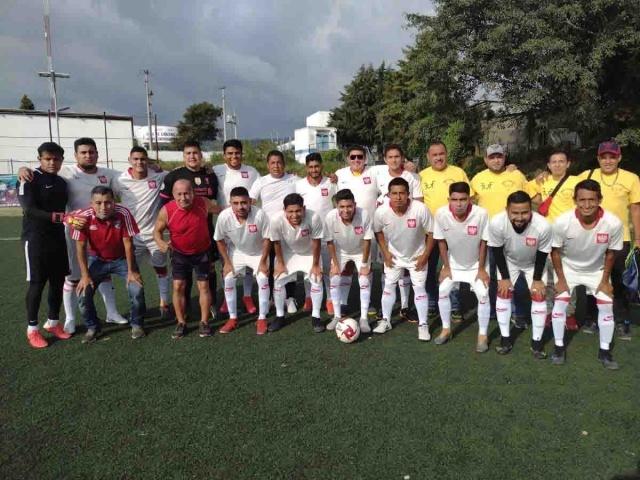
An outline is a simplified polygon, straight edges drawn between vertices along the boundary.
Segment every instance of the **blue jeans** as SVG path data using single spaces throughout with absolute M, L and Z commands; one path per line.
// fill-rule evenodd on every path
M 428 267 L 426 283 L 426 289 L 428 296 L 429 306 L 429 310 L 437 310 L 438 304 L 439 292 L 438 273 L 439 251 L 437 243 L 436 243 L 428 259 Z M 452 290 L 450 294 L 451 306 L 453 311 L 460 311 L 459 291 L 457 288 Z
M 110 261 L 105 261 L 97 257 L 89 256 L 88 261 L 89 273 L 96 289 L 101 282 L 113 275 L 121 276 L 126 282 L 128 271 L 127 263 L 125 258 Z M 130 322 L 132 326 L 142 327 L 143 323 L 143 316 L 146 310 L 146 307 L 143 287 L 133 282 L 128 282 L 127 287 L 130 304 Z M 95 289 L 88 285 L 78 299 L 78 305 L 85 322 L 86 328 L 100 330 L 94 300 Z
M 526 317 L 526 310 L 522 303 L 522 297 L 526 298 L 528 287 L 525 279 L 522 274 L 513 284 L 514 294 L 512 297 L 512 312 L 517 317 Z M 489 273 L 490 277 L 489 294 L 491 309 L 491 316 L 495 318 L 495 308 L 497 293 L 497 265 L 492 250 L 489 248 Z

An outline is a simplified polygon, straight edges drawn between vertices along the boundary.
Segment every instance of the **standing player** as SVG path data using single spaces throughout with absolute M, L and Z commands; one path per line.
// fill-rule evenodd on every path
M 247 189 L 243 187 L 236 187 L 230 191 L 230 207 L 222 211 L 218 217 L 214 237 L 223 262 L 223 273 L 225 298 L 229 313 L 229 319 L 219 331 L 224 334 L 229 333 L 237 328 L 236 277 L 245 275 L 245 269 L 251 269 L 255 274 L 258 285 L 259 299 L 259 313 L 256 325 L 256 333 L 261 336 L 267 332 L 266 316 L 269 308 L 269 286 L 268 282 L 270 242 L 269 237 L 269 220 L 259 208 L 252 206 Z
M 616 253 L 623 248 L 624 224 L 613 214 L 601 208 L 602 196 L 600 184 L 593 180 L 587 179 L 576 184 L 574 197 L 577 210 L 563 213 L 555 222 L 553 228 L 553 246 L 552 259 L 557 278 L 556 290 L 557 294 L 552 317 L 555 345 L 552 362 L 558 365 L 565 363 L 564 333 L 567 307 L 571 293 L 576 286 L 585 285 L 588 295 L 596 296 L 598 311 L 598 324 L 600 335 L 600 346 L 598 357 L 606 369 L 619 369 L 618 363 L 614 361 L 610 352 L 610 344 L 614 334 L 613 296 L 613 287 L 611 283 L 611 274 L 615 261 Z
M 146 310 L 142 279 L 135 263 L 133 237 L 139 232 L 134 218 L 126 208 L 116 204 L 113 191 L 110 187 L 98 186 L 91 191 L 91 207 L 78 213 L 77 217 L 86 219 L 86 224 L 81 230 L 73 229 L 73 238 L 77 243 L 76 247 L 81 277 L 76 289 L 79 296 L 79 305 L 87 330 L 82 343 L 92 343 L 96 341 L 100 328 L 93 299 L 96 286 L 112 275 L 117 275 L 126 280 L 131 312 L 131 338 L 136 339 L 144 337 L 143 316 Z
M 27 318 L 27 339 L 32 348 L 43 348 L 48 346 L 48 342 L 42 336 L 38 328 L 38 316 L 42 293 L 47 282 L 49 283 L 48 292 L 48 314 L 44 329 L 60 339 L 70 338 L 59 323 L 59 314 L 62 301 L 64 279 L 69 270 L 64 228 L 64 220 L 67 201 L 67 184 L 58 174 L 63 162 L 64 150 L 57 143 L 45 142 L 38 149 L 38 159 L 41 166 L 33 171 L 34 178 L 31 182 L 21 181 L 18 190 L 18 198 L 23 211 L 22 239 L 24 243 L 28 288 L 26 296 Z
M 382 318 L 374 329 L 374 333 L 384 333 L 392 328 L 390 319 L 396 296 L 396 286 L 404 269 L 408 269 L 414 291 L 414 301 L 419 318 L 418 335 L 419 340 L 427 341 L 431 339 L 427 322 L 428 310 L 428 302 L 425 286 L 428 258 L 433 246 L 432 229 L 433 220 L 425 204 L 409 199 L 409 184 L 404 178 L 394 178 L 389 184 L 389 205 L 383 205 L 376 210 L 373 223 L 373 229 L 384 259 L 385 273 L 385 283 L 382 295 Z
M 286 283 L 296 278 L 298 272 L 304 273 L 311 283 L 312 315 L 312 324 L 314 332 L 319 333 L 323 332 L 325 328 L 320 317 L 320 312 L 323 294 L 322 289 L 322 271 L 320 260 L 321 241 L 323 236 L 323 223 L 319 216 L 310 210 L 306 210 L 303 199 L 299 194 L 293 193 L 286 196 L 283 201 L 284 210 L 271 219 L 270 230 L 271 240 L 274 245 L 275 255 L 274 276 L 275 282 L 273 295 L 276 308 L 276 318 L 269 326 L 269 331 L 277 331 L 285 325 L 284 310 L 285 294 L 284 287 Z
M 551 226 L 541 215 L 532 211 L 531 198 L 525 191 L 516 191 L 508 196 L 506 211 L 496 214 L 489 222 L 489 242 L 501 279 L 498 283 L 496 306 L 497 319 L 502 337 L 500 346 L 495 348 L 498 354 L 508 354 L 512 349 L 512 341 L 510 335 L 511 299 L 514 283 L 523 275 L 530 289 L 531 299 L 532 337 L 531 348 L 534 358 L 539 359 L 547 358 L 542 346 L 542 337 L 546 320 L 545 285 L 542 280 L 548 254 L 551 250 L 552 238 Z
M 153 237 L 153 232 L 158 212 L 161 207 L 160 188 L 166 175 L 163 171 L 156 172 L 148 169 L 148 156 L 145 148 L 137 146 L 131 149 L 129 157 L 130 168 L 124 172 L 117 178 L 117 182 L 122 205 L 130 211 L 136 221 L 140 232 L 133 239 L 136 259 L 139 267 L 147 255 L 156 274 L 159 290 L 161 318 L 165 319 L 169 317 L 169 279 L 167 267 L 167 254 L 160 251 Z
M 363 209 L 356 207 L 354 196 L 350 190 L 344 189 L 337 192 L 335 199 L 337 207 L 329 212 L 325 216 L 324 236 L 331 259 L 331 273 L 330 293 L 334 306 L 334 319 L 327 325 L 327 329 L 333 330 L 341 317 L 341 305 L 347 302 L 342 296 L 343 273 L 349 263 L 353 264 L 358 271 L 360 288 L 360 331 L 366 333 L 371 332 L 367 317 L 370 298 L 370 285 L 371 263 L 370 259 L 371 243 L 373 236 L 371 220 Z M 346 277 L 351 282 L 351 274 Z
M 481 207 L 471 204 L 471 194 L 469 184 L 465 182 L 454 182 L 449 187 L 449 205 L 441 207 L 436 213 L 433 238 L 438 241 L 443 266 L 440 275 L 439 296 L 438 305 L 442 322 L 442 331 L 434 342 L 438 345 L 444 344 L 452 337 L 451 326 L 451 303 L 449 294 L 456 283 L 464 282 L 470 285 L 475 292 L 478 302 L 477 314 L 479 330 L 476 351 L 482 353 L 488 351 L 488 329 L 490 313 L 490 305 L 488 295 L 489 276 L 485 268 L 487 256 L 487 238 L 488 213 Z

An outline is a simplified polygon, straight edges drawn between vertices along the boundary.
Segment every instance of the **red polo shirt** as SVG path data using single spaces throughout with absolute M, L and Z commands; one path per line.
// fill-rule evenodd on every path
M 133 216 L 128 209 L 120 205 L 116 205 L 114 215 L 110 218 L 105 220 L 101 220 L 96 217 L 93 207 L 82 211 L 76 216 L 87 218 L 87 223 L 83 230 L 72 229 L 72 238 L 75 240 L 83 240 L 88 242 L 89 255 L 96 256 L 102 260 L 109 261 L 120 259 L 125 257 L 123 238 L 129 238 L 134 236 L 139 233 L 138 227 Z
M 172 248 L 181 253 L 187 255 L 201 254 L 207 251 L 211 248 L 211 237 L 208 226 L 208 215 L 207 206 L 205 202 L 201 197 L 195 196 L 191 208 L 187 210 L 180 208 L 175 200 L 171 201 L 164 206 L 167 213 L 167 226 L 169 231 Z

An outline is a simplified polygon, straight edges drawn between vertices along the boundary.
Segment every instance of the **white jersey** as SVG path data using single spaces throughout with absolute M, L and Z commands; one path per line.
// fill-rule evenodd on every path
M 225 207 L 229 206 L 229 196 L 232 189 L 236 187 L 244 187 L 249 191 L 256 180 L 260 177 L 259 173 L 253 166 L 243 165 L 238 169 L 232 169 L 225 163 L 213 166 L 213 171 L 217 178 L 218 182 L 218 189 L 217 202 L 220 206 Z
M 449 205 L 445 205 L 437 210 L 435 217 L 433 236 L 435 240 L 446 240 L 448 249 L 450 269 L 467 270 L 476 270 L 479 265 L 479 249 L 481 241 L 488 241 L 488 214 L 485 209 L 476 205 L 472 205 L 464 221 L 459 221 L 450 210 Z
M 376 172 L 376 179 L 379 196 L 378 203 L 382 204 L 386 201 L 388 203 L 387 197 L 388 193 L 388 184 L 394 177 L 389 173 L 389 169 L 387 165 L 379 165 L 372 167 Z M 422 187 L 420 177 L 415 173 L 404 170 L 400 176 L 408 182 L 409 188 L 410 198 L 415 199 L 422 199 L 423 197 Z
M 601 209 L 598 221 L 592 229 L 588 230 L 583 227 L 573 210 L 565 212 L 556 218 L 553 227 L 553 247 L 561 249 L 562 265 L 575 272 L 582 273 L 591 273 L 604 270 L 604 257 L 607 250 L 621 250 L 623 246 L 623 224 L 616 216 L 609 212 Z
M 270 227 L 270 237 L 271 241 L 279 241 L 284 255 L 288 257 L 294 254 L 301 255 L 312 255 L 312 239 L 322 239 L 323 233 L 323 223 L 319 216 L 310 210 L 305 210 L 305 215 L 300 225 L 295 227 L 291 225 L 286 218 L 284 210 L 280 210 L 271 220 Z
M 68 187 L 68 195 L 67 210 L 71 211 L 89 208 L 91 197 L 91 190 L 97 186 L 104 186 L 112 188 L 117 195 L 119 192 L 115 179 L 120 176 L 121 172 L 107 168 L 98 166 L 95 173 L 86 173 L 75 164 L 73 165 L 64 165 L 60 170 L 58 174 L 67 181 Z
M 336 192 L 336 184 L 332 183 L 328 177 L 323 177 L 321 181 L 318 185 L 311 185 L 306 177 L 298 180 L 295 185 L 295 191 L 303 197 L 305 207 L 310 209 L 319 215 L 321 219 L 325 218 L 327 214 L 333 207 L 332 199 Z
M 283 200 L 289 193 L 295 193 L 295 183 L 298 179 L 297 175 L 285 174 L 279 179 L 268 174 L 255 180 L 249 192 L 251 198 L 257 201 L 261 201 L 261 208 L 267 215 L 271 219 L 284 209 Z
M 372 167 L 366 167 L 360 175 L 354 175 L 349 166 L 336 171 L 335 173 L 338 178 L 337 186 L 337 190 L 348 189 L 353 193 L 357 205 L 367 211 L 372 218 L 377 205 L 378 191 L 376 176 L 376 170 Z
M 153 234 L 155 223 L 161 204 L 160 193 L 164 178 L 168 172 L 157 172 L 149 170 L 146 178 L 142 179 L 133 179 L 129 169 L 121 173 L 116 179 L 121 200 L 120 203 L 126 207 L 133 215 L 139 228 L 141 235 L 147 236 Z
M 538 213 L 532 211 L 532 218 L 529 224 L 522 233 L 517 233 L 513 227 L 506 211 L 502 211 L 494 216 L 489 222 L 488 246 L 493 247 L 504 247 L 504 255 L 508 262 L 517 269 L 526 270 L 534 267 L 537 250 L 547 253 L 551 252 L 552 242 L 552 232 L 550 224 Z
M 215 241 L 224 240 L 231 255 L 235 251 L 251 256 L 257 256 L 262 254 L 263 239 L 269 239 L 269 221 L 262 210 L 252 205 L 247 219 L 242 224 L 238 219 L 230 206 L 220 213 L 217 219 L 214 235 L 213 237 Z
M 411 201 L 404 215 L 397 215 L 388 204 L 381 206 L 374 212 L 373 231 L 383 233 L 390 252 L 394 257 L 406 262 L 413 262 L 424 253 L 426 235 L 433 230 L 433 219 L 428 209 L 423 203 L 416 201 Z
M 324 235 L 324 241 L 333 241 L 338 254 L 354 255 L 363 253 L 364 241 L 373 239 L 373 231 L 370 217 L 365 210 L 357 206 L 351 224 L 345 224 L 339 216 L 337 208 L 332 210 L 325 216 Z

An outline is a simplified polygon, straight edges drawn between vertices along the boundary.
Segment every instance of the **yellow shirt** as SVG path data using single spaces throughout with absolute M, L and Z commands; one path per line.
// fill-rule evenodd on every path
M 622 221 L 624 229 L 624 241 L 630 241 L 631 238 L 630 233 L 629 206 L 634 203 L 640 203 L 640 179 L 636 174 L 619 168 L 617 172 L 611 175 L 602 175 L 600 167 L 594 170 L 591 178 L 599 183 L 601 187 L 603 198 L 601 205 L 603 209 L 607 210 L 614 214 Z M 586 170 L 579 175 L 579 179 L 583 180 L 588 178 L 590 170 Z
M 424 197 L 424 202 L 428 207 L 432 215 L 435 215 L 436 211 L 441 207 L 448 204 L 449 185 L 456 182 L 464 182 L 469 183 L 468 177 L 463 169 L 454 165 L 447 165 L 447 167 L 441 171 L 435 170 L 431 167 L 426 168 L 419 173 Z M 471 196 L 474 195 L 473 189 L 471 189 Z
M 490 218 L 501 211 L 505 210 L 507 198 L 511 193 L 520 190 L 530 193 L 528 187 L 526 178 L 519 170 L 509 171 L 503 171 L 500 173 L 495 173 L 488 169 L 486 169 L 475 175 L 471 181 L 471 186 L 475 192 L 478 205 L 486 209 Z
M 576 176 L 570 175 L 562 185 L 559 190 L 554 196 L 549 209 L 549 213 L 546 218 L 549 223 L 553 223 L 558 216 L 567 211 L 575 208 L 575 204 L 573 198 L 575 185 L 581 180 Z M 549 175 L 545 181 L 541 184 L 534 179 L 528 182 L 529 192 L 532 198 L 539 194 L 541 197 L 541 202 L 544 202 L 554 190 L 559 182 Z

